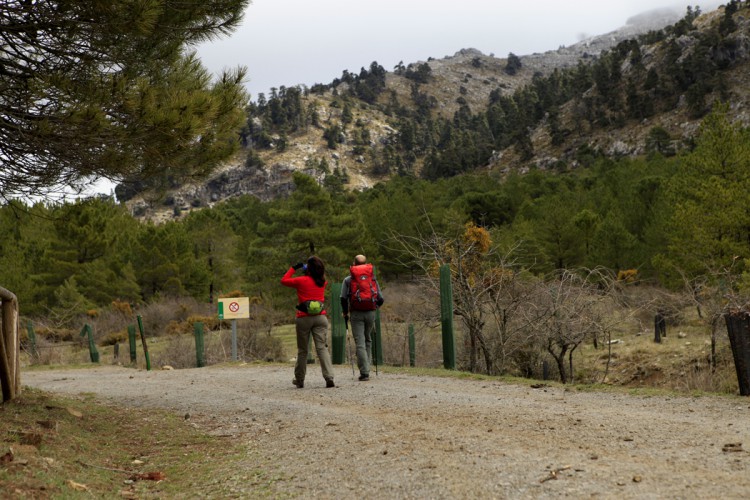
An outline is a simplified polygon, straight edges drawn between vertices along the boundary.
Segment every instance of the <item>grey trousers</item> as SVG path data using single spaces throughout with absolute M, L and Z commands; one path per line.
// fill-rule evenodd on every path
M 324 380 L 333 380 L 334 374 L 327 342 L 328 325 L 328 321 L 325 315 L 298 317 L 295 322 L 297 341 L 297 357 L 294 372 L 296 381 L 304 382 L 306 374 L 309 339 L 310 334 L 312 334 L 317 356 L 319 360 Z
M 361 375 L 369 376 L 371 362 L 372 344 L 372 339 L 375 328 L 376 311 L 364 311 L 352 310 L 350 313 L 350 318 L 353 336 L 355 341 L 356 349 L 357 364 Z

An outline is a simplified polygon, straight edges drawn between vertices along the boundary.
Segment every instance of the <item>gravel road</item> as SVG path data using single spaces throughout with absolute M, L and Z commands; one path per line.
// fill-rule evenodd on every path
M 167 371 L 144 371 L 112 366 L 76 370 L 22 371 L 22 384 L 53 392 L 70 394 L 95 393 L 102 401 L 127 406 L 169 409 L 187 417 L 205 431 L 247 444 L 246 468 L 260 468 L 277 479 L 270 484 L 272 495 L 324 498 L 584 498 L 750 498 L 750 400 L 738 397 L 651 397 L 570 390 L 559 387 L 533 388 L 501 382 L 383 373 L 367 382 L 353 381 L 350 366 L 335 366 L 337 388 L 326 389 L 318 365 L 310 365 L 304 390 L 292 386 L 292 365 L 244 365 Z M 231 477 L 231 491 L 239 497 L 252 496 L 252 481 L 239 469 Z

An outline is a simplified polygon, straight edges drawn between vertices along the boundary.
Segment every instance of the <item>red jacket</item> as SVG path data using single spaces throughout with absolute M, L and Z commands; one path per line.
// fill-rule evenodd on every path
M 324 302 L 325 287 L 327 282 L 320 288 L 311 277 L 307 275 L 292 277 L 296 270 L 291 266 L 281 279 L 281 284 L 288 287 L 295 288 L 297 291 L 298 304 L 310 300 L 314 300 Z M 298 310 L 295 317 L 301 317 L 308 316 L 308 314 Z M 325 315 L 327 311 L 323 310 L 320 314 Z

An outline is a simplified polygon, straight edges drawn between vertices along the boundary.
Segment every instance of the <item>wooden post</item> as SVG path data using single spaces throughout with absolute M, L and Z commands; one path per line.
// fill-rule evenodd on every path
M 666 337 L 666 317 L 661 311 L 657 311 L 655 315 L 654 323 L 655 327 L 655 333 L 654 340 L 656 343 L 660 343 L 662 337 Z
M 0 287 L 0 299 L 2 303 L 2 316 L 0 320 L 0 385 L 2 389 L 2 402 L 12 400 L 19 394 L 20 382 L 20 343 L 18 333 L 18 302 L 16 297 L 12 292 Z
M 137 315 L 137 321 L 139 328 L 145 358 L 146 362 L 146 366 L 147 372 L 151 370 L 150 358 L 149 356 L 147 344 L 144 330 L 141 315 Z

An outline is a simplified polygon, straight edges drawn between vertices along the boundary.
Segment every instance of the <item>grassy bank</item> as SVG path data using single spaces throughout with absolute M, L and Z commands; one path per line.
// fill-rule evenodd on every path
M 237 470 L 232 464 L 244 458 L 247 452 L 244 446 L 227 438 L 211 436 L 199 431 L 184 417 L 161 411 L 119 408 L 97 404 L 88 396 L 68 398 L 25 388 L 20 397 L 0 405 L 0 490 L 5 498 L 181 498 L 237 496 L 238 492 L 228 491 L 226 484 L 237 484 L 237 481 L 224 481 L 228 474 L 242 474 L 247 480 L 239 482 L 246 489 L 241 493 L 263 498 L 268 483 L 274 481 L 261 470 Z

